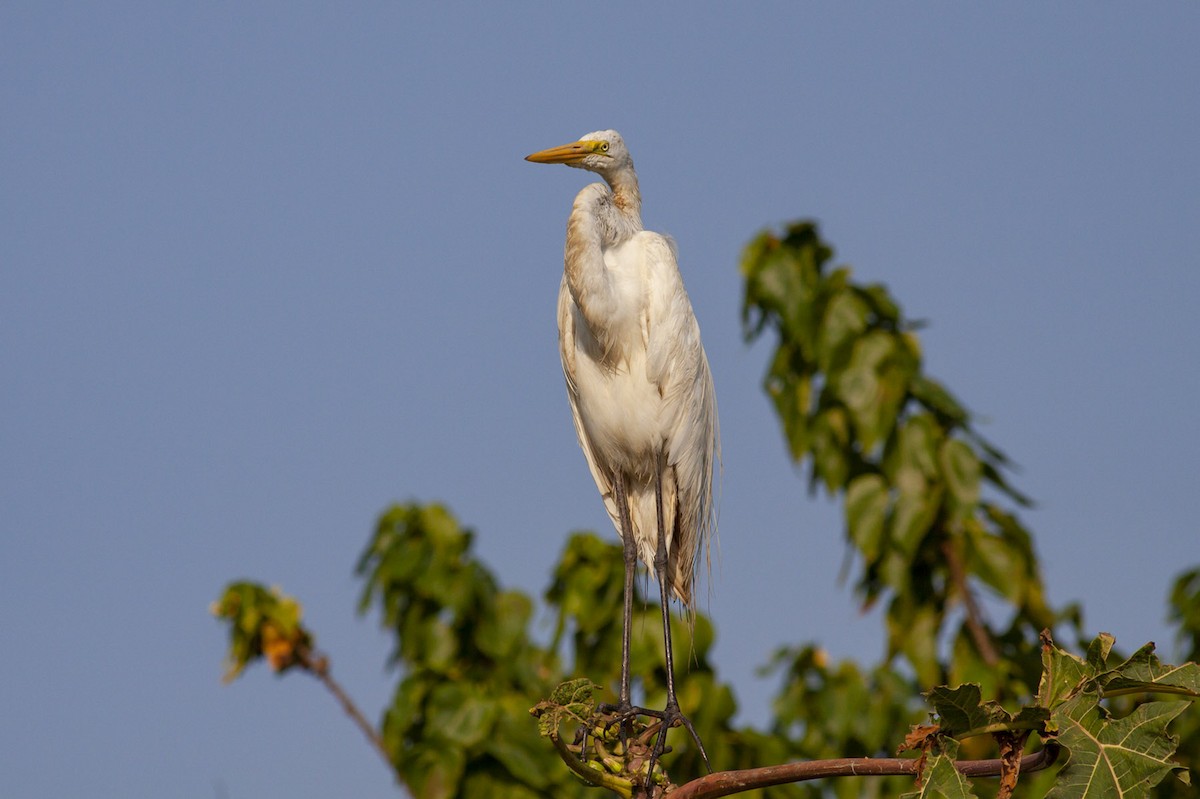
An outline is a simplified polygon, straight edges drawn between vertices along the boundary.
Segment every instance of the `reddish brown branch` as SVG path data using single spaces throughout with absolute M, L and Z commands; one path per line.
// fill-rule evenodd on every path
M 376 730 L 367 720 L 351 699 L 331 676 L 328 657 L 309 649 L 305 648 L 297 651 L 297 663 L 320 680 L 341 705 L 344 711 L 360 729 L 381 756 L 389 769 L 395 772 L 395 767 L 390 758 L 383 741 Z
M 831 777 L 860 776 L 893 776 L 916 775 L 919 761 L 914 759 L 892 758 L 841 758 L 837 759 L 798 762 L 759 768 L 714 773 L 687 783 L 669 794 L 672 799 L 714 799 L 746 791 L 784 784 Z M 959 772 L 968 777 L 1000 776 L 1003 768 L 1001 759 L 955 761 L 955 765 Z M 1055 744 L 1047 744 L 1041 751 L 1021 758 L 1020 772 L 1034 772 L 1048 767 L 1056 760 L 1059 749 Z
M 968 583 L 962 561 L 951 540 L 947 539 L 942 542 L 942 549 L 950 574 L 951 580 L 962 598 L 966 611 L 966 625 L 985 664 L 994 667 L 1001 661 L 988 628 L 983 620 L 983 614 Z

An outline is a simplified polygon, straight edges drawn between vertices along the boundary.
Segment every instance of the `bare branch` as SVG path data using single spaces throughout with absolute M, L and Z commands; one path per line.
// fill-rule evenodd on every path
M 296 655 L 298 665 L 316 677 L 333 694 L 349 717 L 360 729 L 380 755 L 391 771 L 396 774 L 395 767 L 378 732 L 368 721 L 352 700 L 331 676 L 328 657 L 305 647 L 297 650 Z
M 755 789 L 822 778 L 854 776 L 891 776 L 916 775 L 919 761 L 915 759 L 895 758 L 841 758 L 825 760 L 806 761 L 759 768 L 715 773 L 689 782 L 669 794 L 674 799 L 715 799 Z M 959 772 L 969 777 L 1000 776 L 1004 767 L 1001 759 L 955 761 L 955 765 Z M 1028 773 L 1046 768 L 1056 760 L 1059 750 L 1057 745 L 1049 743 L 1042 750 L 1021 759 L 1019 771 Z

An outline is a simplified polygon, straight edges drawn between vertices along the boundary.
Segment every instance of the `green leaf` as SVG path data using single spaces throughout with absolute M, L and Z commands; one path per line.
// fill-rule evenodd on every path
M 475 631 L 475 639 L 480 651 L 497 660 L 513 655 L 519 646 L 526 638 L 526 627 L 532 612 L 532 602 L 526 595 L 515 591 L 507 591 L 498 594 L 493 605 L 489 609 Z
M 813 438 L 813 455 L 814 475 L 821 479 L 830 493 L 834 493 L 844 485 L 850 474 L 850 463 L 846 452 L 849 441 L 849 426 L 844 409 L 836 406 L 819 413 L 812 430 Z
M 1094 675 L 1085 661 L 1055 645 L 1048 632 L 1043 632 L 1042 637 L 1042 659 L 1043 669 L 1037 699 L 1038 706 L 1052 709 L 1074 696 L 1084 685 L 1086 680 Z
M 401 642 L 402 651 L 413 661 L 422 661 L 425 667 L 443 673 L 449 672 L 454 666 L 459 653 L 456 637 L 450 627 L 438 617 L 424 618 L 413 615 L 414 624 L 410 627 L 406 625 L 402 633 L 407 635 Z
M 748 339 L 755 338 L 772 318 L 778 319 L 782 337 L 800 345 L 811 358 L 815 335 L 815 321 L 813 315 L 821 265 L 828 256 L 828 252 L 822 252 L 820 243 L 814 232 L 803 232 L 793 228 L 784 243 L 768 233 L 763 234 L 745 249 L 742 261 L 742 272 L 746 279 L 743 309 L 743 326 Z
M 548 796 L 556 796 L 565 792 L 548 792 L 540 786 L 536 789 L 506 777 L 481 768 L 475 768 L 466 770 L 459 792 L 456 796 L 462 799 L 544 799 Z
M 1115 638 L 1110 634 L 1102 632 L 1089 644 L 1086 658 L 1089 669 L 1093 675 L 1098 675 L 1106 669 L 1108 657 L 1115 643 Z
M 601 687 L 585 678 L 580 678 L 561 683 L 553 691 L 551 697 L 552 701 L 562 706 L 579 705 L 587 706 L 589 715 L 595 692 Z
M 1193 568 L 1179 575 L 1172 587 L 1170 594 L 1171 618 L 1180 627 L 1177 635 L 1179 642 L 1185 645 L 1184 657 L 1190 660 L 1200 660 L 1200 568 Z
M 926 686 L 935 686 L 942 680 L 941 667 L 937 655 L 937 631 L 940 625 L 941 615 L 936 609 L 927 605 L 903 601 L 898 597 L 889 605 L 887 618 L 890 646 L 893 650 L 903 652 L 915 669 L 920 683 Z
M 1009 535 L 996 535 L 987 531 L 977 519 L 969 519 L 964 526 L 964 537 L 967 547 L 967 562 L 970 572 L 1016 605 L 1033 589 L 1032 583 L 1036 583 L 1036 575 L 1033 571 L 1032 554 L 1028 547 L 1028 539 L 1015 539 Z
M 995 701 L 983 701 L 981 687 L 976 684 L 966 684 L 953 688 L 943 686 L 935 688 L 926 694 L 937 715 L 941 732 L 948 735 L 962 737 L 996 731 L 997 726 L 1012 730 L 1024 730 L 1039 729 L 1050 713 L 1044 708 L 1031 706 L 1022 707 L 1015 716 Z
M 885 469 L 898 489 L 903 491 L 924 490 L 928 479 L 936 476 L 939 471 L 937 452 L 942 433 L 932 415 L 922 413 L 910 417 L 897 427 L 896 444 L 885 458 Z
M 827 303 L 818 338 L 817 349 L 817 362 L 820 369 L 827 372 L 841 364 L 847 358 L 851 343 L 867 328 L 867 317 L 869 310 L 868 305 L 851 291 L 839 291 Z
M 498 718 L 494 734 L 484 742 L 482 751 L 490 755 L 502 764 L 514 780 L 519 780 L 536 789 L 544 790 L 555 773 L 555 759 L 552 748 L 544 746 L 540 738 L 532 729 L 522 707 L 526 702 L 514 697 Z
M 545 737 L 556 735 L 560 725 L 565 722 L 580 724 L 584 723 L 593 715 L 595 708 L 594 694 L 601 687 L 585 678 L 579 678 L 561 683 L 554 689 L 549 700 L 541 702 L 529 711 L 538 719 L 541 735 Z
M 956 769 L 951 755 L 939 754 L 931 759 L 926 767 L 922 784 L 917 791 L 902 794 L 900 799 L 972 799 L 976 796 L 969 780 Z
M 925 376 L 919 376 L 913 380 L 910 389 L 914 397 L 924 406 L 956 425 L 965 424 L 969 418 L 969 414 L 957 399 L 937 381 Z
M 955 439 L 950 439 L 944 442 L 939 453 L 939 462 L 949 490 L 948 496 L 954 501 L 958 517 L 964 517 L 972 513 L 980 497 L 981 464 L 973 451 L 965 442 Z
M 895 550 L 903 554 L 907 563 L 912 558 L 937 517 L 942 491 L 931 491 L 929 492 L 901 492 L 894 503 L 888 531 L 891 543 Z
M 405 678 L 397 689 L 393 698 L 393 702 L 388 714 L 391 724 L 395 725 L 400 732 L 400 739 L 407 737 L 407 732 L 419 723 L 425 702 L 433 684 L 431 679 L 423 679 L 419 676 L 414 675 Z
M 1087 690 L 1064 703 L 1052 716 L 1059 731 L 1058 741 L 1070 751 L 1069 761 L 1046 799 L 1139 799 L 1148 795 L 1151 788 L 1172 772 L 1182 773 L 1185 769 L 1170 760 L 1176 746 L 1176 739 L 1167 733 L 1167 724 L 1191 705 L 1188 701 L 1150 702 L 1139 706 L 1125 718 L 1111 720 L 1099 705 L 1099 694 Z
M 940 686 L 929 691 L 926 695 L 939 719 L 940 728 L 943 733 L 954 736 L 973 731 L 995 724 L 1002 724 L 1010 721 L 1011 717 L 998 703 L 991 701 L 983 702 L 980 686 L 976 684 L 968 684 L 952 688 Z
M 865 474 L 852 479 L 847 488 L 845 498 L 845 509 L 849 536 L 851 541 L 862 553 L 868 561 L 873 561 L 878 557 L 889 501 L 887 486 L 883 478 L 877 474 Z
M 812 402 L 812 380 L 806 372 L 791 365 L 793 349 L 782 343 L 776 355 L 776 361 L 764 382 L 764 386 L 775 405 L 776 411 L 784 427 L 791 457 L 799 461 L 807 452 L 810 445 L 809 429 L 810 421 L 810 406 Z
M 836 376 L 835 390 L 850 411 L 857 436 L 865 450 L 870 450 L 884 438 L 893 420 L 891 405 L 886 401 L 892 392 L 882 378 L 882 367 L 885 361 L 896 352 L 895 335 L 884 331 L 873 331 L 861 337 L 855 342 L 849 362 L 844 370 Z
M 872 310 L 879 319 L 890 324 L 899 324 L 901 317 L 900 308 L 891 297 L 886 287 L 880 284 L 870 284 L 865 286 L 860 290 L 861 294 L 869 300 Z
M 475 746 L 490 735 L 498 710 L 494 701 L 488 697 L 483 688 L 475 684 L 463 682 L 441 683 L 431 691 L 426 708 L 427 719 L 426 725 L 437 737 L 453 743 L 465 749 Z
M 465 769 L 466 757 L 462 749 L 439 742 L 417 744 L 407 753 L 400 765 L 400 771 L 413 795 L 422 799 L 449 799 L 456 796 Z
M 1030 497 L 1017 489 L 1006 479 L 995 464 L 990 461 L 984 461 L 982 468 L 983 476 L 986 480 L 1019 505 L 1023 507 L 1031 507 L 1034 503 Z
M 1169 694 L 1191 697 L 1200 697 L 1200 665 L 1193 663 L 1173 666 L 1161 663 L 1155 653 L 1154 643 L 1148 643 L 1115 668 L 1099 675 L 1097 680 L 1105 697 L 1138 692 Z

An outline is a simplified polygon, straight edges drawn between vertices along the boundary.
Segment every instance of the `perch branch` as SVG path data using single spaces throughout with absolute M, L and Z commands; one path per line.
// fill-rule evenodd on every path
M 745 791 L 821 778 L 851 776 L 890 776 L 917 775 L 919 761 L 914 759 L 894 758 L 841 758 L 835 759 L 799 762 L 759 768 L 714 773 L 689 782 L 669 794 L 674 799 L 715 799 Z M 1003 767 L 1001 759 L 955 761 L 955 766 L 959 772 L 968 777 L 1000 776 Z M 1055 763 L 1060 747 L 1051 743 L 1038 752 L 1024 757 L 1020 763 L 1020 772 L 1025 773 L 1041 770 Z

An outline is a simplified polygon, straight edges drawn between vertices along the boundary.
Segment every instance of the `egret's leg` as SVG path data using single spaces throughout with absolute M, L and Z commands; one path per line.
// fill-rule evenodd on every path
M 678 722 L 686 728 L 695 742 L 706 766 L 711 772 L 711 766 L 704 746 L 692 724 L 681 712 L 676 696 L 675 689 L 669 605 L 670 592 L 667 579 L 668 558 L 666 536 L 666 524 L 663 513 L 662 474 L 666 466 L 661 457 L 655 480 L 656 498 L 656 513 L 658 520 L 658 539 L 654 563 L 657 581 L 659 585 L 665 647 L 665 658 L 667 685 L 667 704 L 661 717 L 662 725 L 651 758 L 649 773 L 653 773 L 654 764 L 665 750 L 667 730 Z
M 622 531 L 623 552 L 625 572 L 624 577 L 622 656 L 620 691 L 618 709 L 620 713 L 626 713 L 632 708 L 631 693 L 631 637 L 634 582 L 637 558 L 637 553 L 633 535 L 624 476 L 618 472 L 614 481 L 614 490 Z
M 601 704 L 599 710 L 605 713 L 615 713 L 619 724 L 622 744 L 626 744 L 633 720 L 638 714 L 631 701 L 631 643 L 633 595 L 637 556 L 630 517 L 627 488 L 624 475 L 617 471 L 613 480 L 614 500 L 617 504 L 623 550 L 625 572 L 623 606 L 622 656 L 619 701 L 616 705 Z

